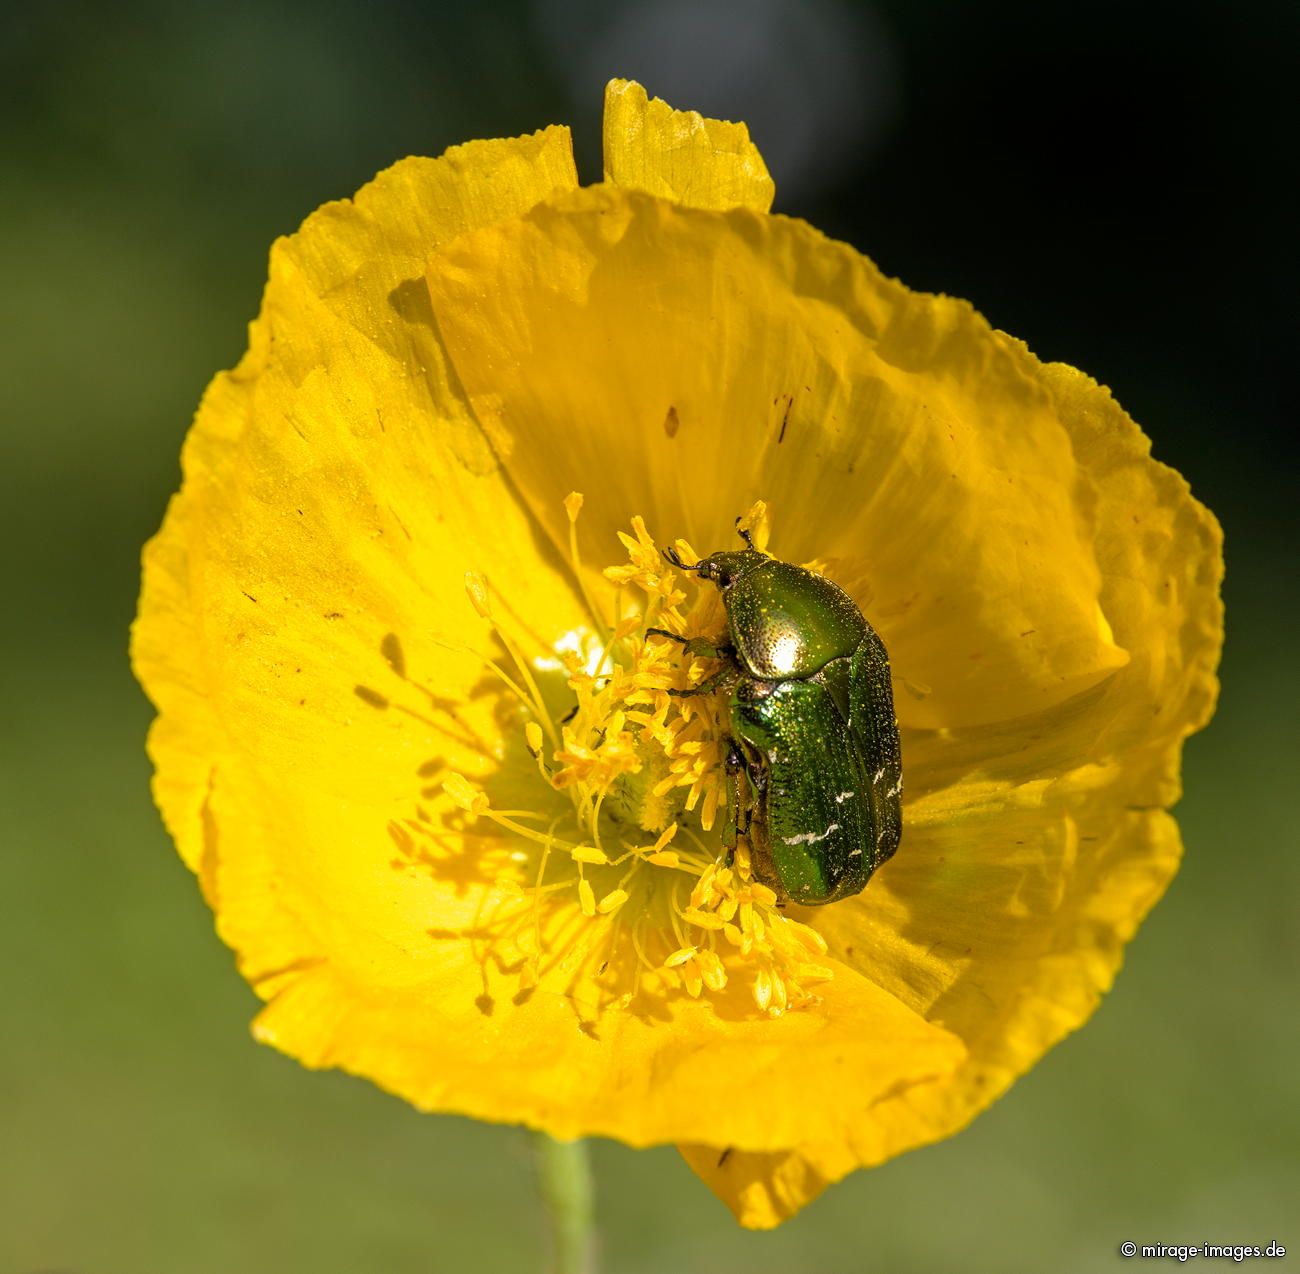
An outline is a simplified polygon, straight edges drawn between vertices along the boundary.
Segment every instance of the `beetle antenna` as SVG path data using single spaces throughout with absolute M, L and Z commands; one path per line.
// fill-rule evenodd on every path
M 699 565 L 694 566 L 690 566 L 684 563 L 675 549 L 671 547 L 667 547 L 662 550 L 662 554 L 667 561 L 679 570 L 690 572 L 691 571 L 697 572 L 701 569 Z
M 750 551 L 757 551 L 752 538 L 752 532 L 739 526 L 743 518 L 738 516 L 735 520 L 735 525 L 737 532 L 745 543 Z

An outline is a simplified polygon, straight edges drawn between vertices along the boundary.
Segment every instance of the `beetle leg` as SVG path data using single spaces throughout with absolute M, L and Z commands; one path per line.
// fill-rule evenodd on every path
M 735 739 L 727 739 L 728 749 L 725 764 L 725 769 L 731 789 L 730 793 L 732 809 L 733 830 L 739 834 L 747 834 L 752 807 L 746 805 L 742 811 L 741 799 L 742 785 L 742 774 L 745 769 L 745 758 Z M 745 816 L 743 826 L 741 822 L 742 812 Z M 731 843 L 734 848 L 735 837 Z
M 662 554 L 665 559 L 676 568 L 685 572 L 698 572 L 700 569 L 699 565 L 691 566 L 685 564 L 681 559 L 679 555 L 673 547 L 667 547 L 662 550 Z
M 748 819 L 742 828 L 740 821 L 742 812 L 741 803 L 741 777 L 744 766 L 743 754 L 734 739 L 727 739 L 727 753 L 724 765 L 729 789 L 727 818 L 723 833 L 723 843 L 726 849 L 726 863 L 731 863 L 739 835 L 747 831 Z
M 755 809 L 767 790 L 767 774 L 761 763 L 757 761 L 744 750 L 735 739 L 729 739 L 725 767 L 730 785 L 730 796 L 734 809 L 735 832 L 748 837 L 753 822 Z
M 672 697 L 689 697 L 720 692 L 730 689 L 739 678 L 739 671 L 733 666 L 723 668 L 694 687 L 686 690 L 670 689 L 666 692 Z
M 747 806 L 747 817 L 744 830 L 747 836 L 753 819 L 754 809 L 761 804 L 766 793 L 768 782 L 768 774 L 762 765 L 751 758 L 742 755 L 742 762 L 745 776 L 752 788 L 751 798 Z
M 712 641 L 706 637 L 686 638 L 659 628 L 652 627 L 646 629 L 646 635 L 658 635 L 679 643 L 687 654 L 715 658 L 733 658 L 736 650 L 730 643 Z

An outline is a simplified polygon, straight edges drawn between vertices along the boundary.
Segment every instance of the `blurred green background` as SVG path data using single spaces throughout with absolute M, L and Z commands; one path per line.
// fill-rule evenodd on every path
M 307 1072 L 248 1038 L 253 1005 L 150 804 L 143 738 L 151 714 L 125 663 L 141 548 L 178 480 L 178 446 L 205 382 L 240 355 L 273 238 L 403 154 L 570 121 L 588 180 L 598 175 L 600 86 L 612 74 L 633 76 L 676 104 L 749 121 L 778 181 L 778 206 L 852 242 L 913 286 L 962 294 L 1042 356 L 1073 362 L 1107 382 L 1227 527 L 1229 636 L 1219 717 L 1186 751 L 1185 868 L 1132 947 L 1123 975 L 1095 1018 L 962 1136 L 846 1181 L 774 1235 L 744 1234 L 673 1153 L 594 1147 L 606 1268 L 615 1272 L 1090 1271 L 1117 1267 L 1121 1241 L 1300 1245 L 1300 1058 L 1296 1047 L 1298 698 L 1294 467 L 1295 209 L 1282 192 L 1295 155 L 1300 5 L 1179 4 L 788 0 L 305 3 L 135 3 L 12 6 L 0 21 L 0 280 L 5 622 L 0 632 L 2 801 L 0 1273 L 263 1272 L 535 1270 L 542 1225 L 519 1132 L 417 1114 L 356 1079 Z

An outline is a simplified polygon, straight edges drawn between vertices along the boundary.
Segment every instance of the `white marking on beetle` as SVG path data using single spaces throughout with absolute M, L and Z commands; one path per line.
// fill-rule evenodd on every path
M 835 803 L 838 805 L 855 796 L 857 794 L 852 790 L 848 790 L 835 796 Z
M 877 783 L 885 776 L 885 768 L 883 767 L 878 768 L 873 777 L 873 783 Z
M 888 791 L 886 795 L 890 797 L 896 797 L 901 793 L 902 787 L 901 776 Z
M 809 832 L 796 835 L 792 837 L 783 837 L 782 842 L 788 845 L 807 844 L 814 844 L 825 840 L 835 831 L 839 829 L 839 823 L 831 823 L 823 833 L 819 834 Z

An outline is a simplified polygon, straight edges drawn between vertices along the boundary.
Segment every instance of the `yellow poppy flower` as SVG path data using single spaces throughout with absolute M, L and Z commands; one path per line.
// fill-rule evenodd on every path
M 401 162 L 277 243 L 246 356 L 210 386 L 184 448 L 184 482 L 146 556 L 134 664 L 160 713 L 149 739 L 159 808 L 263 1007 L 254 1033 L 311 1067 L 342 1067 L 428 1109 L 643 1145 L 672 1141 L 747 1227 L 774 1226 L 844 1174 L 957 1131 L 1094 1009 L 1138 924 L 1177 870 L 1180 743 L 1211 715 L 1221 631 L 1219 528 L 1104 388 L 1070 367 L 1044 364 L 957 299 L 914 293 L 800 221 L 769 214 L 773 185 L 744 128 L 679 112 L 616 80 L 606 95 L 604 183 L 579 189 L 565 128 Z M 698 683 L 713 665 L 645 631 L 719 632 L 717 591 L 668 566 L 660 547 L 690 556 L 732 547 L 736 514 L 783 559 L 816 566 L 852 594 L 890 653 L 905 771 L 903 845 L 859 896 L 821 908 L 786 906 L 721 846 L 726 798 L 718 701 L 667 694 Z

